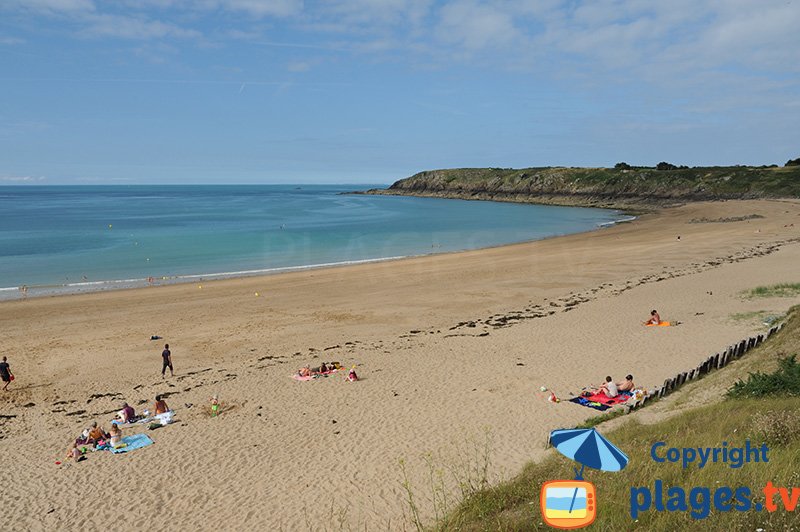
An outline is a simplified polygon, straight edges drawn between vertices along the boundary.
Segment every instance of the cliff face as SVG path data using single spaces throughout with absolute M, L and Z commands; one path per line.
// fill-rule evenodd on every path
M 368 193 L 457 198 L 637 209 L 646 209 L 695 201 L 729 199 L 800 197 L 800 167 L 742 167 L 738 166 L 658 170 L 651 168 L 616 169 L 596 168 L 552 168 L 503 169 L 497 168 L 473 169 L 452 169 L 425 171 L 398 181 L 385 190 L 373 190 Z

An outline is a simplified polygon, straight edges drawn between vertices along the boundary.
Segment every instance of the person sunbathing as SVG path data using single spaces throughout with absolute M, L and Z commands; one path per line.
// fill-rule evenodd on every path
M 609 398 L 613 398 L 618 395 L 618 391 L 617 386 L 614 382 L 611 376 L 607 376 L 605 383 L 601 385 L 597 391 L 597 393 L 603 393 Z
M 170 409 L 165 401 L 162 399 L 161 395 L 156 395 L 155 399 L 155 403 L 154 408 L 156 416 L 157 415 L 163 414 L 170 411 Z
M 83 444 L 84 444 L 88 443 L 89 435 L 91 431 L 92 427 L 88 427 L 83 430 L 81 434 L 76 441 L 76 443 Z
M 305 366 L 301 368 L 300 368 L 297 373 L 299 377 L 307 377 L 311 376 L 312 372 L 309 366 Z
M 87 438 L 85 443 L 96 445 L 100 441 L 109 439 L 110 436 L 101 428 L 103 427 L 98 426 L 96 422 L 93 422 Z
M 632 375 L 628 374 L 625 378 L 625 380 L 619 383 L 616 383 L 617 390 L 621 392 L 632 392 L 636 387 L 634 383 Z
M 355 371 L 355 369 L 351 369 L 349 372 L 346 380 L 351 382 L 355 382 L 358 381 L 358 377 Z
M 651 315 L 649 319 L 643 323 L 646 325 L 658 325 L 661 323 L 661 319 L 659 313 L 655 309 L 651 311 Z
M 330 370 L 329 369 L 325 362 L 322 362 L 322 363 L 319 369 L 319 373 L 322 374 L 326 373 Z
M 120 445 L 122 437 L 122 432 L 121 428 L 117 425 L 112 425 L 110 432 L 110 443 L 112 447 L 116 447 Z
M 135 412 L 133 408 L 126 403 L 123 403 L 123 408 L 119 411 L 118 416 L 123 423 L 129 423 L 135 420 Z

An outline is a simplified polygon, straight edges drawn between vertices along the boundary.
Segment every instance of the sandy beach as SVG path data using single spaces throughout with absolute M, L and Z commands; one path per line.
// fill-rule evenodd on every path
M 572 426 L 599 412 L 566 402 L 550 404 L 538 389 L 543 385 L 565 398 L 609 374 L 618 379 L 631 372 L 638 384 L 649 389 L 730 344 L 763 329 L 761 317 L 784 313 L 800 297 L 745 299 L 742 290 L 782 282 L 800 282 L 800 201 L 752 201 L 696 203 L 642 216 L 635 221 L 584 234 L 482 250 L 261 277 L 2 302 L 3 339 L 0 346 L 17 378 L 0 398 L 0 464 L 4 481 L 0 529 L 40 530 L 113 527 L 117 530 L 280 529 L 410 529 L 400 461 L 404 461 L 423 516 L 432 513 L 426 454 L 437 468 L 459 470 L 474 462 L 475 448 L 489 438 L 492 480 L 515 475 L 526 462 L 542 456 L 548 431 Z M 151 432 L 144 427 L 126 429 L 125 433 L 148 432 L 156 444 L 127 454 L 90 453 L 86 461 L 59 465 L 70 442 L 92 421 L 107 423 L 124 400 L 139 409 L 152 406 L 154 395 L 165 392 L 178 422 Z M 324 361 L 355 365 L 362 381 L 347 384 L 342 373 L 305 383 L 289 378 L 299 367 Z M 165 342 L 171 345 L 176 376 L 161 380 L 161 351 Z M 678 327 L 648 328 L 641 325 L 655 307 L 664 319 L 682 322 Z M 211 419 L 208 406 L 213 393 L 224 403 L 221 416 Z

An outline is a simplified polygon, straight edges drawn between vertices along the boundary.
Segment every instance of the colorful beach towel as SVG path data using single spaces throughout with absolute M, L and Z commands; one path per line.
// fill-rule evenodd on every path
M 291 375 L 291 379 L 292 378 L 298 381 L 309 381 L 318 378 L 322 377 L 326 377 L 338 371 L 337 369 L 336 369 L 322 373 L 315 374 L 308 376 L 301 376 L 297 374 Z
M 109 449 L 111 452 L 116 454 L 128 452 L 148 446 L 154 443 L 152 439 L 145 434 L 136 434 L 134 435 L 126 436 L 121 439 L 121 443 L 126 445 L 123 447 Z
M 569 400 L 571 402 L 592 408 L 602 411 L 608 410 L 613 406 L 626 403 L 633 395 L 629 392 L 619 392 L 618 396 L 609 399 L 604 393 L 598 393 L 588 396 L 583 396 L 575 397 Z
M 659 326 L 661 327 L 670 326 L 672 325 L 672 322 L 664 321 L 662 321 L 657 324 L 651 323 L 646 324 L 646 326 L 650 327 Z

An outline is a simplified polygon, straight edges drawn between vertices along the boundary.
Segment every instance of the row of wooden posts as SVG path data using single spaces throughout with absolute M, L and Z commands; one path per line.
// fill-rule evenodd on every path
M 694 369 L 677 374 L 675 377 L 665 380 L 663 385 L 657 388 L 649 395 L 661 398 L 674 391 L 685 383 L 696 379 L 710 372 L 715 369 L 719 369 L 727 365 L 729 362 L 742 356 L 751 349 L 759 345 L 772 335 L 777 332 L 783 327 L 783 323 L 771 327 L 766 333 L 743 340 L 737 344 L 729 346 L 723 351 L 710 356 Z
M 751 349 L 759 345 L 775 333 L 782 329 L 785 324 L 781 323 L 772 327 L 765 333 L 743 340 L 737 344 L 732 345 L 723 351 L 710 356 L 695 368 L 678 374 L 674 378 L 666 379 L 662 385 L 630 404 L 621 405 L 625 413 L 642 406 L 650 399 L 656 397 L 661 398 L 674 391 L 685 383 L 696 379 L 716 369 L 722 368 L 734 359 L 739 358 Z M 550 435 L 548 435 L 546 447 L 550 447 Z

